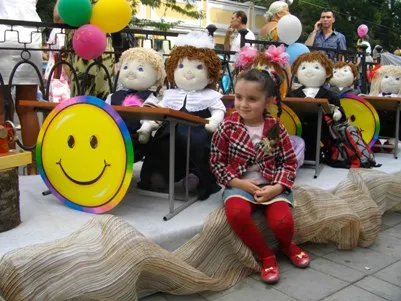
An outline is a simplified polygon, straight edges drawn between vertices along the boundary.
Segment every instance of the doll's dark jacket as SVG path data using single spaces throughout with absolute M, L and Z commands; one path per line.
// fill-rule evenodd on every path
M 325 87 L 321 87 L 318 92 L 314 98 L 320 98 L 327 99 L 330 104 L 334 105 L 339 108 L 339 109 L 342 114 L 340 121 L 341 122 L 346 120 L 346 116 L 344 111 L 341 105 L 340 100 L 337 94 L 334 92 Z M 306 98 L 306 96 L 303 91 L 306 87 L 302 86 L 297 89 L 290 91 L 286 96 L 291 97 Z M 333 115 L 331 114 L 326 114 L 329 115 Z

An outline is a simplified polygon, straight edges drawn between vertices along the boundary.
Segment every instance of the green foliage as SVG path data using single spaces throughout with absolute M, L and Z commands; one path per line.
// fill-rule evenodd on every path
M 164 16 L 166 16 L 168 8 L 175 11 L 182 15 L 190 17 L 194 19 L 199 19 L 204 17 L 203 12 L 196 11 L 196 1 L 192 0 L 186 0 L 185 7 L 183 8 L 177 4 L 177 0 L 142 0 L 141 3 L 154 8 L 158 8 L 164 5 L 165 9 Z M 180 21 L 176 22 L 166 22 L 163 18 L 160 22 L 152 21 L 154 20 L 140 19 L 135 17 L 136 13 L 135 7 L 137 2 L 135 0 L 133 4 L 133 18 L 131 24 L 135 27 L 151 27 L 156 28 L 165 32 L 183 22 Z M 53 22 L 53 9 L 57 1 L 58 0 L 39 0 L 37 6 L 37 11 L 43 22 Z
M 151 20 L 143 19 L 139 19 L 135 17 L 134 17 L 131 23 L 134 27 L 147 27 L 156 28 L 162 31 L 167 31 L 172 28 L 182 23 L 182 21 L 174 22 L 166 22 L 162 19 L 161 18 L 161 22 L 156 22 Z
M 348 49 L 356 49 L 356 43 L 359 37 L 357 35 L 357 29 L 359 25 L 366 24 L 369 28 L 369 35 L 372 48 L 378 44 L 382 45 L 385 49 L 391 51 L 397 48 L 401 47 L 401 40 L 400 42 L 401 31 L 401 1 L 389 0 L 360 0 L 356 1 L 344 0 L 294 0 L 294 2 L 290 7 L 290 11 L 301 20 L 303 27 L 303 32 L 299 41 L 305 41 L 310 33 L 313 29 L 315 22 L 319 20 L 321 11 L 325 8 L 334 10 L 336 15 L 335 29 L 345 35 L 347 40 Z M 274 0 L 255 0 L 255 5 L 263 6 L 268 8 Z M 249 0 L 239 0 L 236 2 L 245 2 Z
M 53 9 L 57 1 L 58 0 L 39 0 L 37 4 L 37 11 L 43 22 L 53 22 Z
M 378 44 L 382 45 L 387 50 L 392 51 L 400 46 L 401 24 L 399 17 L 401 12 L 401 3 L 387 0 L 360 0 L 356 1 L 340 0 L 295 0 L 293 5 L 290 6 L 290 11 L 300 19 L 303 25 L 303 34 L 300 40 L 306 40 L 307 36 L 313 29 L 315 22 L 319 20 L 320 14 L 322 9 L 327 8 L 334 11 L 336 20 L 335 25 L 335 29 L 345 35 L 347 40 L 347 45 L 349 49 L 356 49 L 356 43 L 358 39 L 357 30 L 358 26 L 365 23 L 369 28 L 369 37 L 372 48 Z

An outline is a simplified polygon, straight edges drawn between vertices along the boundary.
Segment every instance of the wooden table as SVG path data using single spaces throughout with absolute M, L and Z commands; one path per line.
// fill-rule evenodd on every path
M 0 170 L 4 170 L 21 166 L 27 165 L 31 163 L 32 163 L 32 156 L 31 152 L 19 151 L 14 150 L 10 150 L 8 153 L 4 154 L 0 154 Z
M 327 99 L 313 98 L 301 98 L 287 97 L 283 99 L 282 98 L 282 102 L 290 107 L 296 113 L 300 112 L 307 113 L 316 113 L 318 118 L 316 133 L 316 154 L 314 162 L 309 160 L 304 161 L 304 167 L 313 167 L 315 170 L 314 178 L 317 178 L 323 166 L 320 162 L 320 149 L 321 131 L 323 118 L 323 114 L 330 112 L 329 103 Z M 234 95 L 224 95 L 222 99 L 226 106 L 232 103 L 235 99 Z
M 167 195 L 169 200 L 169 212 L 162 218 L 165 220 L 169 220 L 183 210 L 197 201 L 197 198 L 193 198 L 189 200 L 188 189 L 185 196 L 186 202 L 178 207 L 174 209 L 175 193 L 174 189 L 175 169 L 175 128 L 177 124 L 186 124 L 192 126 L 203 124 L 208 124 L 207 120 L 187 113 L 165 108 L 136 107 L 114 106 L 112 107 L 122 116 L 128 117 L 133 119 L 154 120 L 160 121 L 165 120 L 169 121 L 170 132 L 169 151 L 170 149 L 169 170 L 169 191 Z M 20 100 L 19 102 L 19 106 L 24 107 L 30 107 L 36 110 L 49 112 L 56 107 L 59 103 Z M 188 176 L 189 168 L 189 155 L 190 135 L 191 127 L 188 127 L 187 156 L 186 173 Z M 161 197 L 166 196 L 166 194 L 137 189 L 140 193 Z M 22 123 L 20 127 L 24 127 Z
M 370 103 L 377 110 L 379 110 L 394 111 L 396 115 L 395 130 L 395 135 L 396 139 L 395 140 L 395 144 L 393 148 L 393 153 L 396 160 L 398 157 L 398 147 L 400 119 L 401 103 L 401 98 L 399 97 L 390 97 L 368 96 L 361 96 Z

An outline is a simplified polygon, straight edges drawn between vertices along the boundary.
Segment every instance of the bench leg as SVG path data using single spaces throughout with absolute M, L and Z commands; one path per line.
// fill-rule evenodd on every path
M 321 146 L 320 148 L 321 138 L 321 131 L 322 125 L 323 113 L 322 108 L 319 108 L 318 114 L 317 127 L 317 132 L 316 149 L 315 168 L 315 173 L 314 178 L 317 178 L 321 170 L 320 161 L 320 154 Z
M 33 108 L 22 108 L 18 106 L 18 101 L 17 102 L 16 110 L 20 121 L 21 129 L 22 141 L 24 146 L 31 147 L 35 145 L 37 141 L 38 134 L 40 129 L 38 116 L 36 112 Z M 16 100 L 26 100 L 36 101 L 37 85 L 28 85 L 26 86 L 17 86 L 16 91 Z M 38 174 L 37 169 L 34 150 L 31 155 L 33 155 L 32 164 L 28 165 L 28 175 L 34 175 Z
M 174 209 L 174 199 L 172 203 L 170 199 L 170 212 L 162 218 L 166 221 L 170 219 L 191 205 L 197 201 L 198 199 L 197 197 L 189 198 L 188 183 L 189 166 L 190 160 L 190 142 L 191 132 L 191 128 L 189 125 L 188 130 L 187 146 L 186 161 L 186 174 L 185 181 L 186 179 L 185 188 L 185 203 Z M 171 153 L 171 144 L 170 146 L 170 155 Z M 171 156 L 170 158 L 170 165 L 171 163 Z M 170 175 L 170 180 L 171 178 L 171 173 Z M 171 125 L 171 120 L 170 123 Z M 175 199 L 174 197 L 172 198 Z
M 400 115 L 400 109 L 401 105 L 400 102 L 398 102 L 396 112 L 396 118 L 395 135 L 395 143 L 393 151 L 394 151 L 394 156 L 396 160 L 398 157 L 398 145 L 399 139 Z

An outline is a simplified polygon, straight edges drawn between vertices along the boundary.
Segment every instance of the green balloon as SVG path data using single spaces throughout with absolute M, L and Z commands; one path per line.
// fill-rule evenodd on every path
M 82 25 L 89 24 L 92 12 L 92 5 L 90 0 L 60 0 L 58 6 L 58 11 L 61 18 L 66 24 L 73 26 L 78 27 Z

